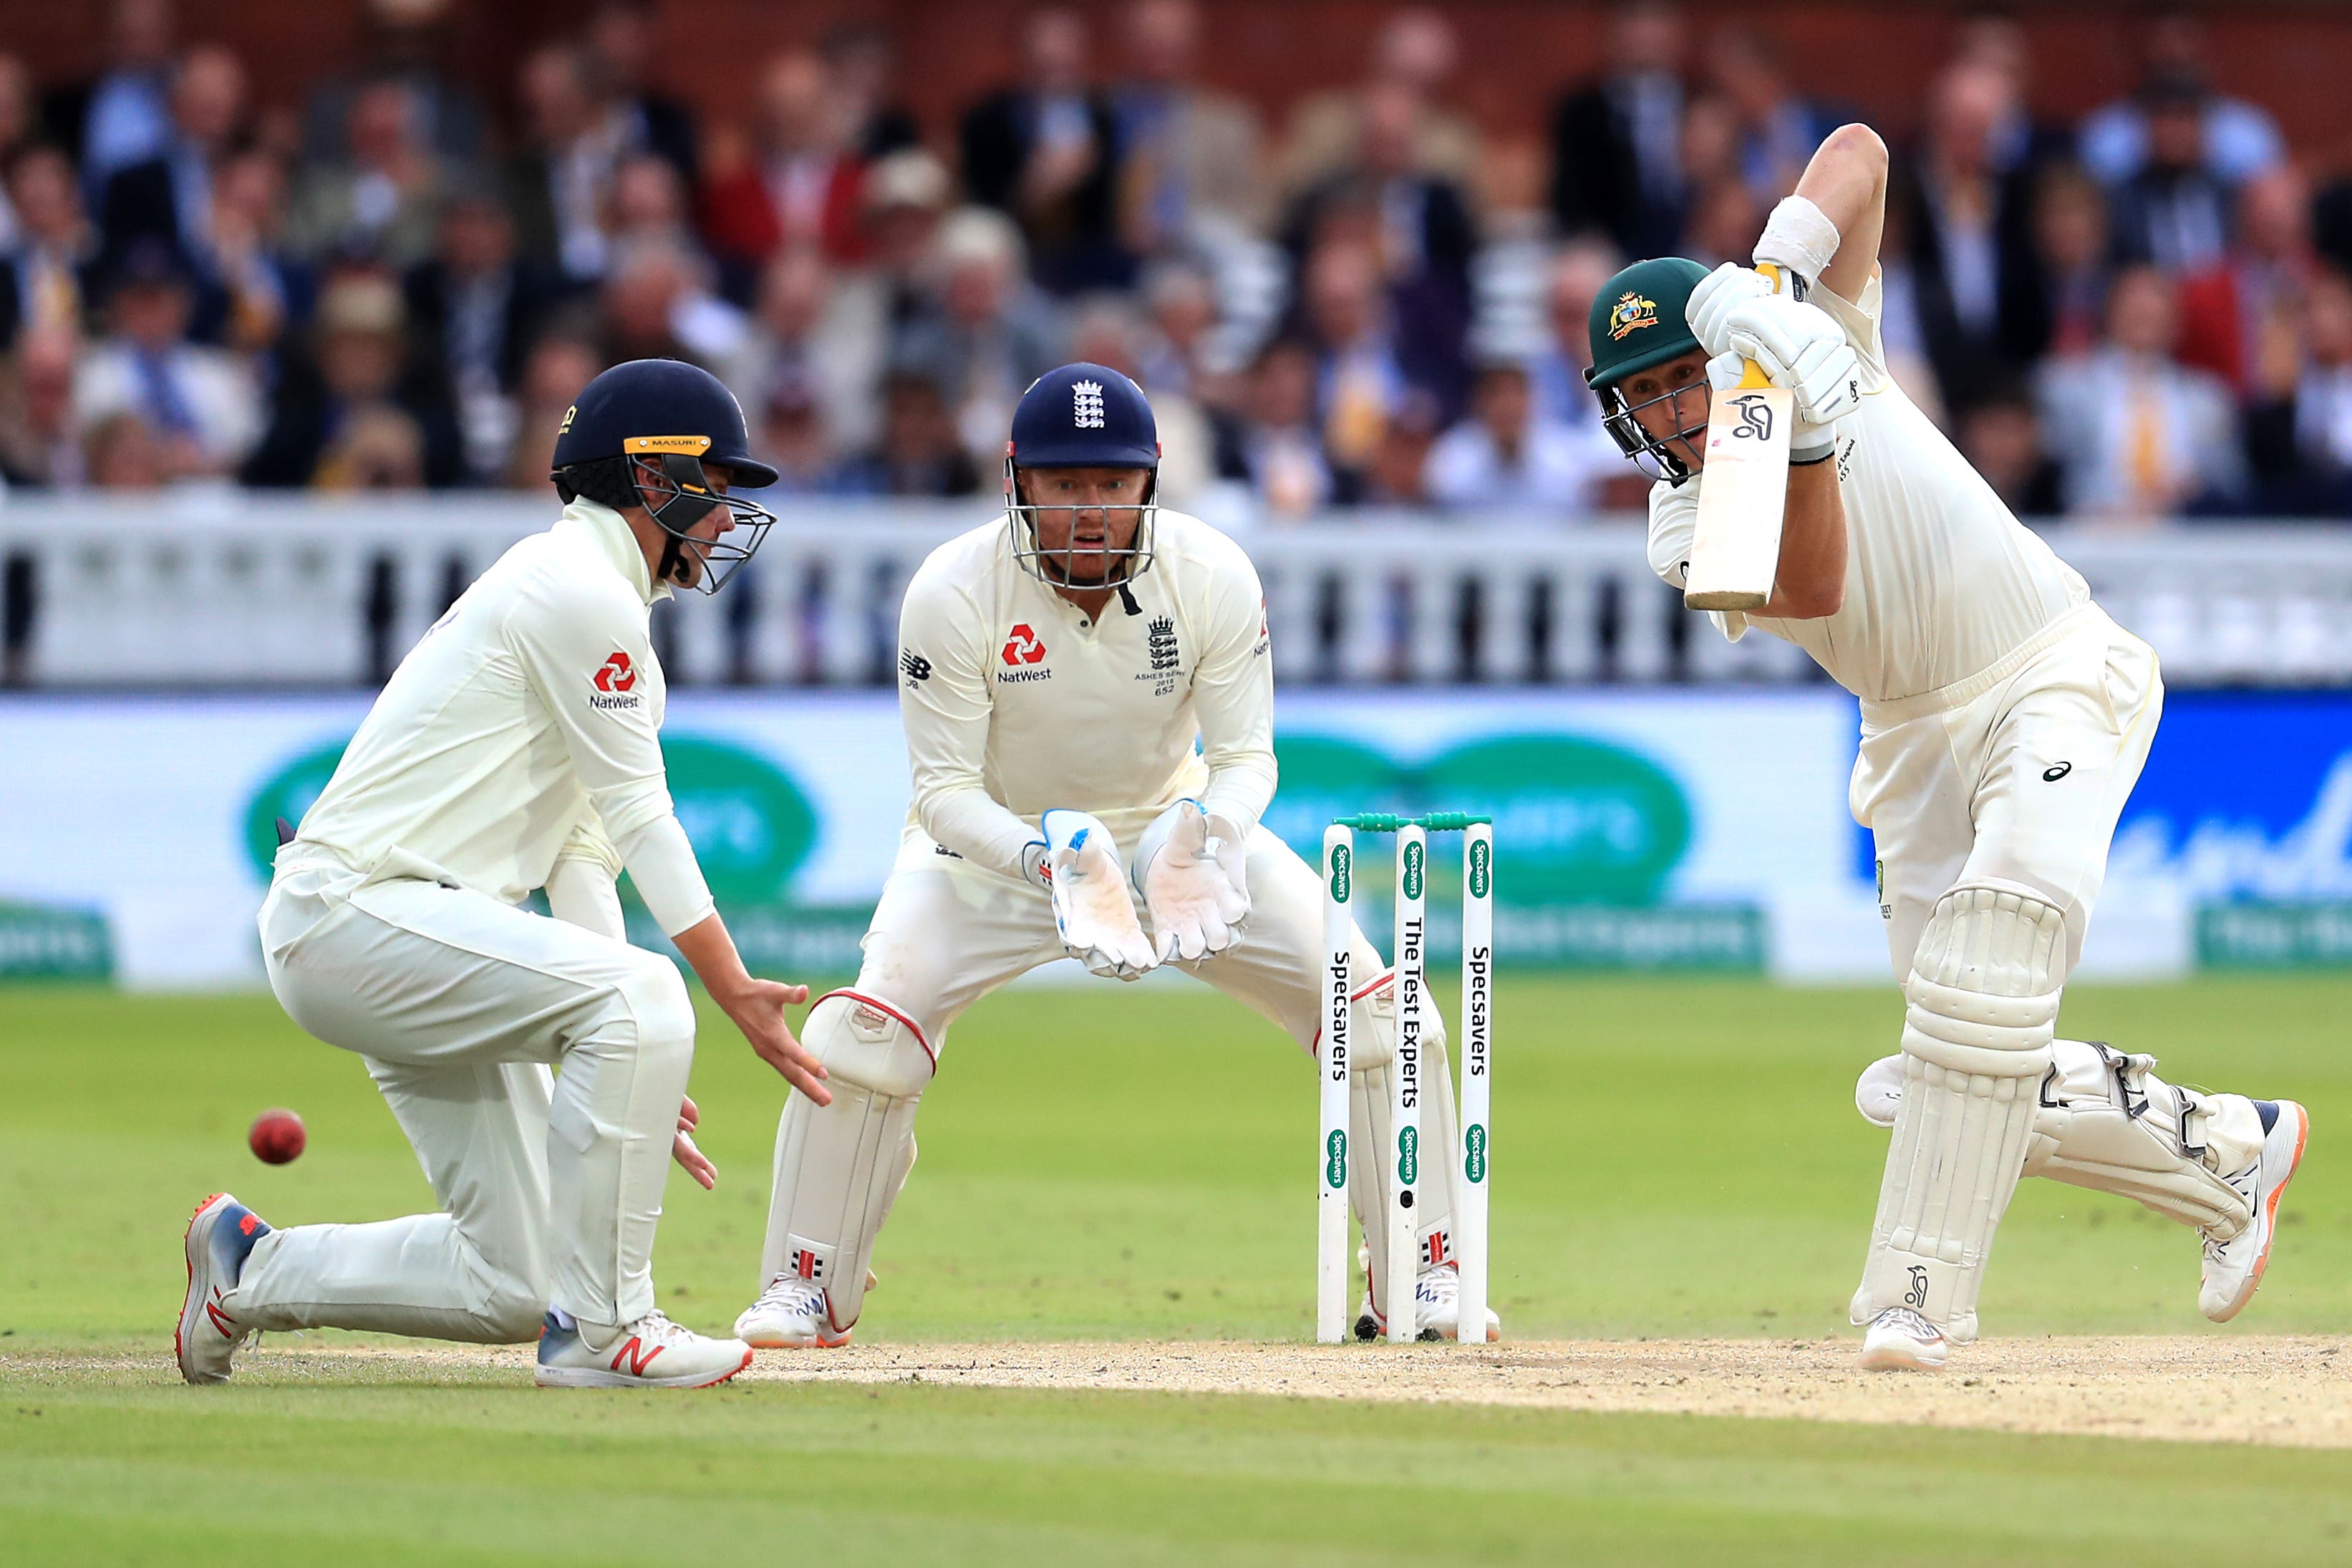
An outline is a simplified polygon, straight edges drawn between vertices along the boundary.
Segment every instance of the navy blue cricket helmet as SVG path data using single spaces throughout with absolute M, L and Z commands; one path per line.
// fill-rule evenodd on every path
M 642 359 L 614 366 L 593 378 L 565 415 L 555 442 L 551 477 L 566 504 L 578 496 L 617 509 L 642 505 L 670 537 L 655 577 L 714 593 L 755 552 L 775 518 L 766 509 L 731 493 L 720 494 L 709 481 L 705 465 L 725 468 L 731 486 L 757 489 L 776 483 L 779 471 L 750 455 L 746 422 L 735 397 L 717 378 L 699 367 L 676 359 Z M 729 509 L 735 529 L 748 531 L 748 541 L 693 537 L 693 528 L 721 503 Z
M 1013 414 L 1005 460 L 1005 488 L 1016 562 L 1048 584 L 1084 587 L 1117 584 L 1134 613 L 1123 585 L 1150 567 L 1160 450 L 1153 414 L 1142 391 L 1129 377 L 1105 365 L 1081 362 L 1062 366 L 1039 378 L 1024 394 Z M 1108 537 L 1093 547 L 1068 541 L 1049 552 L 1040 548 L 1038 523 L 1042 512 L 1084 513 L 1103 513 L 1102 506 L 1041 503 L 1022 494 L 1021 473 L 1078 468 L 1137 468 L 1144 471 L 1134 506 L 1137 530 L 1129 545 L 1114 547 Z

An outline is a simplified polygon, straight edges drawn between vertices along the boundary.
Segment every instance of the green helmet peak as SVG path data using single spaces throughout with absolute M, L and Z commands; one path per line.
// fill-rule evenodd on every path
M 1584 378 L 1595 391 L 1611 387 L 1628 376 L 1701 347 L 1685 320 L 1692 290 L 1708 273 L 1699 262 L 1680 257 L 1664 257 L 1637 261 L 1616 273 L 1596 295 L 1589 313 L 1588 326 L 1592 363 Z

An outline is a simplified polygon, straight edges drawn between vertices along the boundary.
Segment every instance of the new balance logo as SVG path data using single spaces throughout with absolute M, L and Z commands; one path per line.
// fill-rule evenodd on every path
M 927 680 L 933 672 L 933 666 L 926 658 L 911 650 L 903 650 L 900 658 L 900 668 L 910 686 Z
M 615 1353 L 610 1364 L 612 1371 L 621 1372 L 625 1359 L 629 1375 L 642 1377 L 646 1374 L 646 1368 L 663 1352 L 664 1347 L 645 1348 L 639 1336 L 632 1336 Z
M 1107 426 L 1103 386 L 1098 383 L 1089 380 L 1076 383 L 1073 386 L 1075 427 L 1081 429 L 1102 429 Z
M 240 1337 L 234 1320 L 227 1315 L 218 1304 L 216 1289 L 215 1299 L 205 1302 L 205 1311 L 214 1327 L 226 1338 L 234 1341 Z

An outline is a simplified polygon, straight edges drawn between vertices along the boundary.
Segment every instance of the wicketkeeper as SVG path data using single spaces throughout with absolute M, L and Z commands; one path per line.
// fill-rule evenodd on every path
M 746 973 L 671 805 L 658 739 L 666 686 L 647 636 L 649 606 L 679 586 L 714 592 L 754 552 L 773 518 L 726 491 L 777 478 L 749 453 L 742 413 L 718 380 L 678 361 L 637 361 L 604 372 L 583 391 L 556 437 L 553 479 L 567 506 L 554 527 L 513 547 L 465 593 L 400 664 L 277 864 L 258 922 L 270 985 L 296 1023 L 363 1060 L 433 1184 L 440 1212 L 371 1224 L 270 1227 L 225 1193 L 200 1205 L 184 1238 L 190 1281 L 175 1336 L 179 1364 L 190 1383 L 226 1382 L 237 1347 L 254 1331 L 327 1326 L 491 1343 L 539 1340 L 540 1384 L 698 1386 L 730 1378 L 750 1363 L 747 1345 L 688 1332 L 656 1310 L 650 1257 L 672 1153 L 708 1186 L 715 1175 L 688 1136 L 698 1112 L 686 1098 L 695 1015 L 676 966 L 625 942 L 614 879 L 625 867 L 650 913 L 761 1056 L 817 1104 L 824 1074 L 782 1022 L 806 991 Z M 543 887 L 554 919 L 517 907 Z
M 2281 1195 L 2299 1160 L 2309 1124 L 2299 1105 L 2186 1090 L 2155 1076 L 2153 1058 L 2053 1037 L 2062 988 L 2080 952 L 2118 816 L 2148 753 L 2163 696 L 2155 653 L 2095 606 L 2083 580 L 2027 529 L 1888 375 L 1878 327 L 1886 153 L 1874 132 L 1852 124 L 1832 134 L 1770 218 L 1754 257 L 1778 272 L 1660 258 L 1626 268 L 1599 295 L 1591 314 L 1591 383 L 1621 447 L 1653 476 L 1648 553 L 1666 583 L 1685 585 L 1701 488 L 1711 390 L 1737 384 L 1743 355 L 1795 396 L 1786 522 L 1771 599 L 1753 615 L 1709 612 L 1733 640 L 1752 626 L 1801 646 L 1861 701 L 1862 738 L 1850 796 L 1856 819 L 1874 833 L 1891 960 L 1908 1003 L 1901 1052 L 1865 1071 L 1856 1099 L 1894 1136 L 1853 1321 L 1865 1325 L 1864 1365 L 1932 1369 L 1975 1335 L 1981 1270 L 2019 1176 L 2031 1173 L 2132 1197 L 2203 1234 L 2201 1310 L 2217 1321 L 2238 1313 L 2261 1282 Z
M 1158 506 L 1156 422 L 1141 391 L 1116 370 L 1077 363 L 1041 377 L 1017 405 L 1005 466 L 1007 511 L 935 551 L 913 577 L 901 608 L 899 693 L 912 773 L 912 807 L 852 986 L 820 998 L 803 1026 L 806 1046 L 826 1067 L 833 1102 L 794 1093 L 782 1113 L 759 1297 L 736 1322 L 737 1336 L 758 1347 L 845 1344 L 861 1311 L 876 1238 L 915 1161 L 914 1119 L 956 1018 L 977 999 L 1033 967 L 1070 955 L 1097 975 L 1132 981 L 1161 963 L 1177 964 L 1268 1018 L 1312 1052 L 1323 1014 L 1321 895 L 1318 874 L 1258 822 L 1276 787 L 1270 658 L 1261 585 L 1242 549 L 1203 522 Z M 1389 970 L 1359 931 L 1355 972 L 1365 978 L 1351 1092 L 1355 1147 L 1387 1148 L 1396 1030 Z M 1454 1336 L 1459 1278 L 1452 1251 L 1454 1162 L 1432 1161 L 1416 1231 L 1418 1332 Z M 1423 1140 L 1440 1149 L 1458 1142 L 1444 1033 L 1433 1016 L 1418 1063 Z M 1356 1161 L 1350 1201 L 1371 1237 L 1391 1205 L 1380 1160 Z M 1384 1327 L 1370 1289 L 1360 1334 Z

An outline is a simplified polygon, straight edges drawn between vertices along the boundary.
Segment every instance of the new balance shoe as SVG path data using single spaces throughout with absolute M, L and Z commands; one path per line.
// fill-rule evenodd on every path
M 831 1325 L 826 1290 L 815 1281 L 784 1274 L 773 1279 L 757 1300 L 738 1319 L 733 1329 L 737 1338 L 756 1348 L 835 1348 L 850 1342 L 852 1330 L 835 1330 Z
M 1457 1266 L 1449 1262 L 1420 1273 L 1415 1285 L 1416 1339 L 1423 1341 L 1452 1340 L 1458 1339 L 1460 1279 Z M 1359 1341 L 1377 1340 L 1385 1331 L 1387 1320 L 1369 1289 L 1354 1330 Z M 1500 1340 L 1500 1327 L 1498 1315 L 1490 1308 L 1486 1310 L 1484 1340 L 1490 1343 Z
M 628 1324 L 616 1327 L 575 1321 L 567 1326 L 553 1310 L 546 1316 L 539 1343 L 535 1381 L 541 1387 L 638 1387 L 696 1388 L 725 1382 L 751 1364 L 752 1349 L 739 1340 L 702 1336 L 674 1323 L 656 1310 Z
M 2251 1300 L 2262 1282 L 2273 1242 L 2281 1197 L 2297 1169 L 2308 1138 L 2309 1118 L 2303 1107 L 2293 1101 L 2255 1101 L 2256 1109 L 2264 1115 L 2265 1137 L 2260 1155 L 2246 1170 L 2224 1179 L 2249 1199 L 2252 1215 L 2246 1226 L 2228 1241 L 2208 1238 L 2204 1247 L 2199 1305 L 2206 1317 L 2217 1322 L 2230 1321 Z
M 1951 1345 L 1943 1331 L 1919 1313 L 1906 1306 L 1881 1310 L 1867 1327 L 1860 1365 L 1873 1371 L 1939 1371 L 1946 1365 Z
M 272 1228 L 226 1192 L 208 1196 L 194 1209 L 183 1237 L 188 1285 L 174 1332 L 175 1358 L 184 1379 L 191 1384 L 224 1384 L 231 1377 L 235 1353 L 254 1331 L 240 1323 L 224 1303 L 235 1288 L 256 1243 Z

